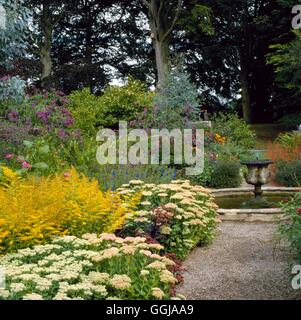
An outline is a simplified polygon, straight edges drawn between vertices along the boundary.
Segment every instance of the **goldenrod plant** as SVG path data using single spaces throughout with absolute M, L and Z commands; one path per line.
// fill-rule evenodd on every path
M 54 236 L 71 235 L 79 236 L 84 233 L 91 232 L 99 234 L 103 232 L 112 233 L 121 228 L 124 222 L 126 213 L 130 210 L 131 203 L 123 204 L 119 195 L 110 191 L 104 192 L 100 191 L 97 180 L 90 179 L 79 173 L 73 168 L 68 172 L 49 177 L 30 177 L 21 180 L 10 168 L 3 167 L 0 189 L 0 254 L 14 251 L 18 249 L 49 242 Z M 138 201 L 134 196 L 133 201 Z

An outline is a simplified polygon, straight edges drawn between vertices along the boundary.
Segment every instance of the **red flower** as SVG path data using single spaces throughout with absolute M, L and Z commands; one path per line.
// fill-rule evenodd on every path
M 300 215 L 301 215 L 301 208 L 297 208 L 297 214 Z

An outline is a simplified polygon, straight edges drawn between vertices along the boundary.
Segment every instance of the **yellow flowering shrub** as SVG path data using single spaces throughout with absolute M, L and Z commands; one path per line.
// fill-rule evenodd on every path
M 10 184 L 12 180 L 16 180 L 18 177 L 16 173 L 12 170 L 9 168 L 4 166 L 0 166 L 0 186 L 6 186 Z
M 2 172 L 11 182 L 0 186 L 0 254 L 2 254 L 33 245 L 46 243 L 55 236 L 72 235 L 79 236 L 86 232 L 99 234 L 103 232 L 113 233 L 122 227 L 127 212 L 131 210 L 132 204 L 124 205 L 119 195 L 110 191 L 106 192 L 100 191 L 97 180 L 91 180 L 83 175 L 78 174 L 74 168 L 68 173 L 47 177 L 30 177 L 26 179 L 19 179 L 11 172 L 6 169 Z

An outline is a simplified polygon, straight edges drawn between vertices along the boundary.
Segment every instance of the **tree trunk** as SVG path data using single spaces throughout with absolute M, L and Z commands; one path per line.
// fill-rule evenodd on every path
M 49 89 L 49 85 L 50 85 L 49 81 L 48 81 L 51 75 L 52 71 L 51 47 L 52 45 L 52 37 L 53 27 L 51 21 L 51 16 L 50 9 L 48 5 L 43 5 L 43 12 L 41 22 L 42 35 L 43 37 L 42 44 L 40 50 L 40 61 L 42 66 L 41 79 L 41 84 L 42 88 L 44 88 Z
M 165 81 L 169 71 L 169 48 L 168 43 L 167 41 L 161 42 L 158 40 L 154 40 L 155 53 L 158 81 L 157 85 L 159 89 Z
M 180 15 L 182 0 L 178 0 L 177 3 L 172 4 L 165 0 L 143 0 L 144 3 L 148 10 L 149 16 L 149 21 L 151 29 L 152 34 L 152 38 L 155 51 L 155 55 L 157 74 L 157 88 L 160 90 L 169 72 L 169 46 L 170 36 L 175 27 Z
M 244 2 L 243 7 L 244 12 L 242 20 L 242 36 L 240 46 L 240 59 L 241 79 L 242 101 L 243 113 L 243 117 L 245 121 L 249 124 L 253 122 L 253 112 L 251 104 L 250 81 L 250 66 L 252 63 L 252 42 L 248 23 L 249 15 L 247 2 Z
M 246 122 L 250 124 L 251 123 L 253 122 L 251 106 L 250 94 L 249 81 L 248 77 L 248 73 L 246 70 L 242 70 L 241 73 L 241 81 L 242 97 L 243 117 Z

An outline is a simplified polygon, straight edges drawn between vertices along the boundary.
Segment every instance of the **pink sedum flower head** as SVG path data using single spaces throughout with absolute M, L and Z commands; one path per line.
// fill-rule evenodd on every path
M 25 169 L 29 169 L 33 167 L 28 163 L 29 162 L 24 161 L 22 164 L 22 168 Z
M 14 158 L 14 155 L 12 154 L 6 154 L 5 157 L 6 159 L 10 160 Z

